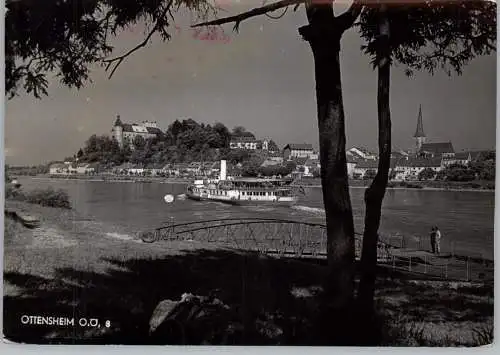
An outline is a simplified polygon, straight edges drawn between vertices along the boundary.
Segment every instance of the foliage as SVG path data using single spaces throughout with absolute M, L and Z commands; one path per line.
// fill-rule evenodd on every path
M 280 151 L 280 150 L 277 144 L 272 140 L 271 139 L 268 143 L 268 150 L 272 152 L 276 152 Z
M 40 165 L 36 166 L 11 166 L 7 167 L 6 165 L 6 170 L 7 174 L 11 175 L 24 176 L 34 176 L 40 174 L 45 174 L 49 172 L 49 168 L 48 165 Z
M 71 206 L 67 192 L 61 189 L 46 188 L 48 189 L 38 189 L 25 193 L 26 198 L 26 202 L 37 204 L 49 207 L 66 208 L 70 210 Z
M 125 160 L 125 151 L 119 147 L 118 143 L 114 139 L 104 135 L 100 136 L 92 135 L 86 142 L 84 147 L 78 151 L 82 151 L 82 153 L 77 153 L 77 157 L 80 154 L 79 161 L 83 162 L 92 163 L 99 162 L 105 165 L 114 164 L 118 164 Z
M 447 181 L 459 181 L 463 182 L 468 181 L 473 181 L 475 178 L 475 174 L 473 170 L 469 167 L 464 165 L 458 164 L 454 164 L 447 167 L 444 171 L 444 176 Z
M 471 162 L 469 166 L 479 180 L 493 181 L 495 180 L 496 160 L 496 155 L 494 151 L 489 151 L 487 152 L 481 152 L 475 161 Z
M 86 142 L 84 147 L 78 150 L 76 156 L 80 162 L 92 163 L 99 162 L 108 167 L 120 165 L 127 162 L 138 164 L 148 167 L 163 165 L 170 163 L 177 163 L 197 161 L 213 161 L 221 159 L 226 159 L 232 164 L 242 163 L 251 158 L 251 153 L 246 150 L 229 150 L 229 143 L 232 135 L 223 123 L 216 123 L 212 126 L 209 124 L 199 123 L 190 118 L 181 121 L 177 120 L 170 124 L 166 132 L 158 138 L 145 139 L 141 136 L 136 136 L 130 144 L 126 144 L 121 148 L 115 139 L 104 135 L 102 136 L 92 135 Z M 240 127 L 245 134 L 253 134 Z
M 165 41 L 170 39 L 169 27 L 176 11 L 183 7 L 203 18 L 210 13 L 215 13 L 215 7 L 206 0 L 71 0 L 64 1 L 54 0 L 36 1 L 32 0 L 6 0 L 5 27 L 5 82 L 7 97 L 12 98 L 21 88 L 38 98 L 47 95 L 48 81 L 47 76 L 55 74 L 63 85 L 79 89 L 89 82 L 90 69 L 94 64 L 105 65 L 114 73 L 118 65 L 124 60 L 125 56 L 105 60 L 113 51 L 112 41 L 114 36 L 130 26 L 145 22 L 150 33 L 145 41 L 126 54 L 129 55 L 146 44 L 151 36 L 156 32 Z
M 23 190 L 18 189 L 8 186 L 6 189 L 6 199 L 11 199 L 13 200 L 24 201 L 29 203 L 38 204 L 43 206 L 70 209 L 71 208 L 71 204 L 69 200 L 69 196 L 65 190 L 59 189 L 54 189 L 51 187 L 44 189 L 37 189 L 26 192 L 21 191 Z
M 418 180 L 430 180 L 435 178 L 436 174 L 436 172 L 431 168 L 424 168 L 418 175 Z
M 389 21 L 390 31 L 389 42 L 392 58 L 406 67 L 406 74 L 410 76 L 416 71 L 425 70 L 432 74 L 438 67 L 449 75 L 453 72 L 461 74 L 463 67 L 469 62 L 476 57 L 490 54 L 496 51 L 496 2 L 484 0 L 432 0 L 424 2 L 396 2 L 392 5 L 387 5 L 386 13 Z M 379 41 L 376 25 L 379 14 L 379 5 L 366 6 L 359 22 L 360 35 L 367 41 L 362 48 L 364 52 L 372 58 L 374 66 Z
M 377 173 L 376 170 L 370 169 L 366 171 L 363 177 L 364 180 L 370 180 L 374 179 Z
M 255 138 L 255 135 L 252 133 L 247 131 L 244 127 L 240 126 L 235 126 L 237 127 L 234 127 L 232 132 L 231 135 L 232 137 L 239 138 L 243 137 L 256 139 Z

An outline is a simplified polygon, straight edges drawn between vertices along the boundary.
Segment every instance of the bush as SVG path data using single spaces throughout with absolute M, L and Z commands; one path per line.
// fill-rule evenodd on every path
M 12 199 L 19 200 L 23 200 L 26 198 L 25 197 L 21 190 L 11 185 L 5 185 L 5 199 Z
M 51 207 L 66 208 L 70 210 L 71 206 L 67 192 L 61 189 L 55 190 L 52 188 L 48 188 L 43 190 L 39 189 L 34 190 L 26 194 L 26 201 L 32 203 L 39 204 L 43 206 Z
M 12 199 L 20 201 L 25 201 L 30 203 L 37 204 L 48 207 L 53 207 L 70 209 L 71 207 L 68 194 L 67 195 L 66 191 L 60 189 L 56 190 L 52 188 L 42 189 L 37 189 L 23 193 L 21 190 L 8 187 L 6 189 L 6 199 Z

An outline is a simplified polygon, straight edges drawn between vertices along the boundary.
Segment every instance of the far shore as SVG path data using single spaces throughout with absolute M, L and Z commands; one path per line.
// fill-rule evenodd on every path
M 194 179 L 186 178 L 158 177 L 134 177 L 108 176 L 96 175 L 98 176 L 65 176 L 43 175 L 37 175 L 35 176 L 20 176 L 23 177 L 29 177 L 33 179 L 54 180 L 83 180 L 91 182 L 126 183 L 163 183 L 186 184 L 190 183 Z M 469 183 L 448 183 L 450 186 L 428 186 L 436 182 L 423 182 L 419 181 L 409 183 L 410 186 L 397 186 L 403 182 L 397 182 L 390 182 L 386 189 L 395 190 L 420 190 L 431 191 L 470 192 L 486 192 L 495 193 L 495 188 L 487 188 L 485 182 L 477 183 L 478 187 L 471 188 Z M 299 180 L 297 184 L 307 188 L 321 188 L 320 178 L 307 179 Z M 349 180 L 349 187 L 354 189 L 368 188 L 368 181 L 356 180 Z M 459 186 L 464 184 L 464 188 Z

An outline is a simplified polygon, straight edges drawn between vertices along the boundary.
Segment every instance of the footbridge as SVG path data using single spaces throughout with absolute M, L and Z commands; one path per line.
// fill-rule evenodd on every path
M 176 223 L 172 221 L 151 231 L 141 233 L 140 238 L 146 243 L 177 241 L 181 240 L 197 242 L 235 249 L 256 252 L 276 257 L 286 257 L 308 259 L 326 259 L 326 224 L 312 223 L 307 221 L 267 218 L 250 217 L 248 218 L 231 218 L 203 220 Z M 437 256 L 425 250 L 421 239 L 398 237 L 400 238 L 380 236 L 377 247 L 377 258 L 379 265 L 385 265 L 393 269 L 445 279 L 462 280 L 470 281 L 475 280 L 483 280 L 493 278 L 493 262 L 480 257 L 455 255 L 453 251 Z M 359 260 L 362 248 L 362 234 L 355 232 L 355 259 Z

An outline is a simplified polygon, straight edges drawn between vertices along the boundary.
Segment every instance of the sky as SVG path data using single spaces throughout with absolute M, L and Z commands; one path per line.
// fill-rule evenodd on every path
M 222 121 L 230 129 L 241 124 L 260 138 L 272 138 L 281 146 L 290 143 L 310 143 L 318 147 L 318 136 L 313 59 L 309 45 L 300 38 L 297 28 L 308 23 L 303 8 L 296 12 L 290 11 L 277 21 L 263 16 L 242 22 L 239 33 L 232 32 L 232 25 L 223 26 L 230 39 L 228 43 L 195 39 L 189 25 L 191 18 L 184 13 L 178 15 L 173 37 L 168 43 L 157 38 L 123 62 L 110 80 L 103 68 L 95 67 L 91 74 L 92 82 L 80 90 L 66 88 L 50 77 L 49 96 L 39 100 L 23 94 L 5 103 L 5 152 L 7 164 L 19 165 L 43 163 L 73 155 L 92 134 L 109 134 L 117 114 L 126 123 L 155 120 L 164 131 L 176 119 L 190 117 L 197 121 L 211 124 Z M 422 72 L 411 78 L 405 77 L 403 68 L 393 67 L 391 81 L 391 102 L 393 147 L 397 149 L 413 148 L 419 105 L 422 106 L 424 130 L 430 142 L 451 141 L 456 151 L 467 149 L 495 149 L 496 121 L 496 55 L 474 59 L 464 70 L 462 76 L 450 76 L 438 71 L 434 76 Z M 351 29 L 343 37 L 341 55 L 342 79 L 346 121 L 347 146 L 362 146 L 373 150 L 377 148 L 376 73 L 360 50 L 362 42 L 357 31 Z M 121 34 L 115 41 L 115 54 L 120 54 L 144 40 L 144 26 L 139 26 Z M 249 9 L 253 4 L 236 4 L 222 3 L 229 14 Z M 336 13 L 344 11 L 340 6 Z

